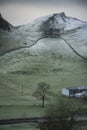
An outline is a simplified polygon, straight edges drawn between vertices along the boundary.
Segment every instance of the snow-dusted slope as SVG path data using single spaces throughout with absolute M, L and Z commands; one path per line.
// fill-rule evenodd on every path
M 0 55 L 2 55 L 8 52 L 22 48 L 30 48 L 30 47 L 35 45 L 40 40 L 46 38 L 57 38 L 57 40 L 61 39 L 61 42 L 62 40 L 65 44 L 64 45 L 65 49 L 67 45 L 74 53 L 76 53 L 81 58 L 86 59 L 87 57 L 87 23 L 71 17 L 67 17 L 64 13 L 58 13 L 60 14 L 55 14 L 47 16 L 46 16 L 39 18 L 31 23 L 19 27 L 14 29 L 10 32 L 1 28 L 0 31 Z M 61 50 L 63 50 L 62 46 L 61 45 Z M 42 46 L 41 44 L 40 46 Z
M 24 26 L 21 26 L 20 29 L 26 31 L 39 31 L 37 30 L 42 31 L 44 30 L 41 30 L 49 27 L 50 28 L 59 29 L 70 30 L 75 29 L 79 27 L 83 26 L 83 24 L 87 23 L 85 22 L 84 22 L 78 19 L 66 16 L 64 12 L 61 12 L 63 13 L 48 15 L 49 16 L 44 16 L 39 18 Z

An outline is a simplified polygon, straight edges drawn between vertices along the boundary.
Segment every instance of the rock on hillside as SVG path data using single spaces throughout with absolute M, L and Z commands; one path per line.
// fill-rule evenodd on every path
M 14 27 L 2 17 L 1 13 L 0 15 L 0 29 L 4 30 L 5 31 L 11 31 Z

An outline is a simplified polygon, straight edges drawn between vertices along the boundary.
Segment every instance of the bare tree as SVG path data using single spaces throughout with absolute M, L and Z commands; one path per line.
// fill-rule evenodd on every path
M 38 87 L 36 91 L 35 91 L 33 95 L 37 98 L 41 99 L 42 103 L 42 105 L 40 106 L 44 107 L 45 105 L 45 101 L 48 91 L 50 87 L 50 85 L 44 82 L 40 82 L 39 84 L 38 82 Z
M 46 112 L 46 117 L 48 117 L 48 120 L 47 121 L 40 124 L 40 129 L 43 130 L 74 130 L 74 126 L 75 124 L 74 120 L 75 114 L 78 108 L 76 105 L 71 102 L 63 100 L 60 100 L 56 103 L 58 104 L 54 104 L 50 106 L 49 106 Z

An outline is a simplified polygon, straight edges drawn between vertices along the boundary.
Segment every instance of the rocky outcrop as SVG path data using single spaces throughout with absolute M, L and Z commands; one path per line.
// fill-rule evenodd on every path
M 1 14 L 0 15 L 0 29 L 7 31 L 11 31 L 11 29 L 13 26 L 3 18 Z

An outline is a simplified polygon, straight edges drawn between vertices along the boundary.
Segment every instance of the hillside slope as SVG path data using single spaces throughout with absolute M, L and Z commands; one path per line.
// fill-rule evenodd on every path
M 5 24 L 5 28 L 11 25 L 7 22 L 7 24 L 3 18 L 0 18 L 4 20 L 0 21 L 3 23 L 3 28 L 0 29 L 0 55 L 2 55 L 8 52 L 22 48 L 28 48 L 32 46 L 38 42 L 40 40 L 44 38 L 58 38 L 58 41 L 61 38 L 67 40 L 68 40 L 69 44 L 75 49 L 75 47 L 79 54 L 81 53 L 83 57 L 87 57 L 86 50 L 87 52 L 87 46 L 86 42 L 87 36 L 87 23 L 74 18 L 68 17 L 63 13 L 59 13 L 61 14 L 55 14 L 43 17 L 42 17 L 38 19 L 33 22 L 26 25 L 21 26 L 18 28 L 15 27 L 10 33 L 8 30 L 4 30 L 4 26 Z M 77 49 L 78 47 L 78 51 Z

